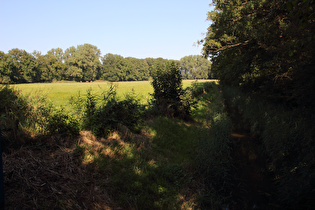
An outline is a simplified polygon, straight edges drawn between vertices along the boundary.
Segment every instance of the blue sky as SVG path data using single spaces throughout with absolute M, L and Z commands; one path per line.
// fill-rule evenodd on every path
M 7 53 L 10 49 L 19 48 L 31 53 L 35 50 L 40 51 L 44 54 L 50 49 L 59 47 L 64 50 L 70 47 L 88 43 L 97 46 L 104 55 L 108 53 L 118 54 L 127 57 L 145 58 L 150 57 L 156 58 L 160 57 L 177 60 L 188 55 L 200 54 L 202 47 L 193 45 L 201 39 L 206 32 L 210 22 L 206 21 L 207 13 L 211 9 L 209 0 L 97 0 L 0 0 L 0 51 Z

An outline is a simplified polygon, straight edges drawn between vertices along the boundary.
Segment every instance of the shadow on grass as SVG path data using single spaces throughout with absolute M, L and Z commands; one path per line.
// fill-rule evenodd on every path
M 98 173 L 104 178 L 96 181 L 99 187 L 103 190 L 107 191 L 113 201 L 123 208 L 134 209 L 169 209 L 188 208 L 193 206 L 192 196 L 189 188 L 192 182 L 191 166 L 194 159 L 195 148 L 195 144 L 202 132 L 193 126 L 184 124 L 183 122 L 172 120 L 165 118 L 157 118 L 147 123 L 146 134 L 137 135 L 129 133 L 122 134 L 115 133 L 108 139 L 98 140 L 102 145 L 94 146 L 88 146 L 85 144 L 78 145 L 76 150 L 82 161 L 91 173 Z

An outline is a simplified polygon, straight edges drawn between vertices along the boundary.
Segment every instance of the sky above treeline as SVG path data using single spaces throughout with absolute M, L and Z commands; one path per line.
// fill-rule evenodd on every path
M 198 46 L 196 42 L 204 37 L 211 22 L 206 21 L 207 13 L 211 9 L 209 0 L 114 0 L 20 0 L 0 0 L 0 50 L 6 53 L 13 48 L 19 48 L 31 53 L 35 50 L 45 54 L 52 48 L 60 48 L 64 50 L 70 47 L 88 43 L 97 46 L 101 51 L 103 55 L 110 53 L 117 54 L 127 57 L 143 58 L 150 57 L 155 58 L 159 57 L 178 60 L 184 56 L 201 54 L 202 46 Z

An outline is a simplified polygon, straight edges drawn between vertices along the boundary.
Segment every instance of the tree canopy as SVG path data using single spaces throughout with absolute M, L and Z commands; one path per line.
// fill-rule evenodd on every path
M 203 45 L 203 55 L 211 58 L 213 62 L 212 70 L 218 76 L 222 83 L 242 88 L 244 91 L 248 90 L 256 92 L 263 95 L 272 100 L 287 102 L 294 106 L 299 104 L 303 106 L 309 104 L 314 105 L 315 76 L 314 72 L 315 62 L 314 58 L 315 48 L 315 25 L 314 0 L 259 0 L 255 1 L 245 0 L 212 0 L 215 10 L 208 13 L 208 20 L 212 21 L 204 40 L 200 40 Z
M 180 59 L 180 68 L 182 72 L 183 77 L 186 79 L 207 79 L 211 77 L 212 77 L 210 70 L 211 68 L 211 62 L 207 59 L 203 57 L 200 55 L 189 55 L 191 56 L 186 56 Z

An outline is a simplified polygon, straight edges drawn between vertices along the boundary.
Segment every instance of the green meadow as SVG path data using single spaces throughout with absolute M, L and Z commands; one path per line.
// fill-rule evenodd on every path
M 136 96 L 142 103 L 146 103 L 150 98 L 150 96 L 153 92 L 153 88 L 150 81 L 133 81 L 131 82 L 94 82 L 90 83 L 71 82 L 45 83 L 19 84 L 13 86 L 21 91 L 23 95 L 29 95 L 34 96 L 38 95 L 47 97 L 47 99 L 51 100 L 55 105 L 60 106 L 66 106 L 72 96 L 74 97 L 80 94 L 84 96 L 87 90 L 91 89 L 95 94 L 101 94 L 104 92 L 109 90 L 111 86 L 115 86 L 117 91 L 117 95 L 122 98 L 127 94 L 134 92 Z M 190 86 L 195 80 L 183 80 L 183 88 Z M 209 80 L 202 80 L 198 82 L 211 81 Z

